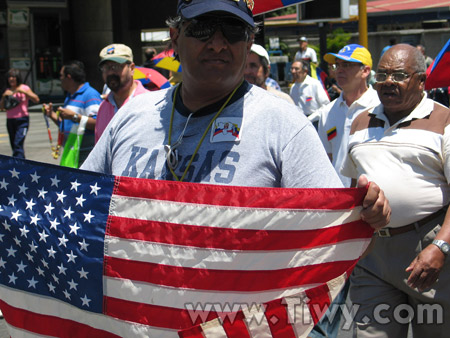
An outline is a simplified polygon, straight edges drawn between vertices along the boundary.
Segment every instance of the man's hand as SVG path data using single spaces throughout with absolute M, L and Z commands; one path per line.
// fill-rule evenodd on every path
M 72 119 L 76 113 L 73 111 L 69 109 L 61 107 L 58 108 L 58 109 L 60 112 L 60 116 L 62 119 L 71 120 L 73 120 Z
M 391 209 L 388 201 L 383 192 L 378 185 L 373 182 L 369 182 L 367 178 L 363 175 L 361 175 L 358 180 L 358 187 L 366 187 L 369 183 L 368 191 L 364 199 L 363 204 L 363 209 L 361 212 L 361 219 L 368 223 L 371 227 L 377 230 L 387 225 L 390 221 Z
M 430 287 L 434 283 L 435 283 L 444 264 L 445 256 L 437 246 L 431 244 L 424 248 L 406 269 L 406 272 L 411 272 L 409 277 L 406 283 L 412 288 L 417 288 L 421 292 L 425 289 Z
M 53 110 L 53 104 L 51 103 L 47 104 L 43 104 L 43 108 L 44 112 L 45 115 L 51 117 Z

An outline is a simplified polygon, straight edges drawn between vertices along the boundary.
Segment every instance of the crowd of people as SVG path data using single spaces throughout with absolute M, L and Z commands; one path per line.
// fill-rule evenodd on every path
M 132 76 L 135 68 L 132 50 L 123 44 L 110 44 L 99 51 L 99 65 L 103 80 L 111 92 L 104 98 L 87 82 L 83 64 L 77 60 L 65 63 L 60 72 L 61 86 L 68 94 L 62 107 L 55 107 L 50 103 L 44 105 L 44 113 L 58 126 L 66 142 L 70 133 L 79 133 L 81 123 L 84 129 L 77 165 L 83 169 L 108 174 L 143 178 L 258 187 L 328 188 L 369 186 L 361 216 L 374 228 L 373 247 L 358 263 L 345 288 L 335 302 L 345 303 L 348 289 L 350 300 L 357 305 L 355 337 L 407 337 L 409 324 L 415 337 L 441 336 L 450 326 L 448 288 L 450 273 L 447 257 L 450 247 L 450 217 L 446 214 L 450 196 L 450 109 L 426 96 L 424 89 L 427 66 L 424 47 L 396 43 L 385 50 L 375 71 L 370 50 L 358 44 L 345 45 L 339 52 L 325 54 L 324 59 L 330 66 L 328 87 L 311 76 L 311 64 L 317 65 L 317 56 L 305 37 L 299 37 L 300 48 L 291 65 L 293 80 L 289 93 L 285 93 L 270 76 L 270 57 L 265 47 L 252 43 L 257 29 L 247 1 L 179 0 L 176 15 L 168 20 L 172 47 L 183 68 L 182 82 L 168 89 L 149 92 Z M 39 97 L 27 86 L 22 84 L 18 73 L 12 69 L 8 75 L 8 88 L 2 96 L 0 107 L 5 108 L 6 96 L 15 96 L 22 103 L 6 111 L 13 156 L 24 158 L 23 145 L 29 121 L 26 101 L 39 102 Z M 415 317 L 408 324 L 394 320 L 396 308 L 407 305 L 416 310 L 420 306 L 437 304 L 445 309 L 443 323 L 422 323 Z M 336 337 L 340 320 L 338 315 L 334 322 L 322 320 L 311 333 L 310 337 Z M 388 323 L 379 321 L 374 315 L 379 304 L 386 304 L 384 317 L 390 319 Z M 148 65 L 156 51 L 148 50 Z

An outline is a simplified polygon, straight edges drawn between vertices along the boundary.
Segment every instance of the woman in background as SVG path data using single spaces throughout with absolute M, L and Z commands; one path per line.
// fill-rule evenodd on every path
M 7 113 L 7 128 L 11 147 L 13 152 L 12 156 L 20 158 L 25 158 L 24 151 L 24 143 L 29 127 L 29 122 L 28 101 L 30 100 L 35 103 L 39 103 L 40 99 L 27 85 L 22 83 L 22 79 L 19 70 L 12 68 L 7 72 L 7 88 L 3 94 L 0 103 L 0 110 L 6 109 Z M 20 102 L 15 107 L 9 108 L 5 105 L 6 96 L 12 96 Z

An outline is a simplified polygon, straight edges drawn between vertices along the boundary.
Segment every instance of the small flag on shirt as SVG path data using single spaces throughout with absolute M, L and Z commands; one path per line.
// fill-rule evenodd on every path
M 327 137 L 328 141 L 330 141 L 335 137 L 337 136 L 337 131 L 336 127 L 334 127 L 330 128 L 327 132 Z
M 0 304 L 11 336 L 38 337 L 253 337 L 263 333 L 265 337 L 277 337 L 280 332 L 286 332 L 294 338 L 307 335 L 339 290 L 370 241 L 373 231 L 359 216 L 366 189 L 297 189 L 237 187 L 117 177 L 8 157 L 0 155 Z

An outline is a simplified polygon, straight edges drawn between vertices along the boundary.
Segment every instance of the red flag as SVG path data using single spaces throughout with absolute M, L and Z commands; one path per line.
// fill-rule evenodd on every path
M 276 336 L 281 332 L 294 337 L 309 332 L 337 293 L 369 242 L 374 231 L 358 217 L 366 189 L 297 189 L 237 187 L 116 177 L 0 156 L 0 298 L 0 304 L 11 335 L 69 337 L 176 337 L 190 337 L 202 334 L 208 337 L 214 332 L 226 333 L 227 337 L 251 337 L 264 331 L 267 336 Z

